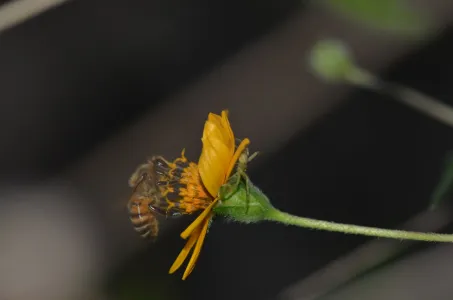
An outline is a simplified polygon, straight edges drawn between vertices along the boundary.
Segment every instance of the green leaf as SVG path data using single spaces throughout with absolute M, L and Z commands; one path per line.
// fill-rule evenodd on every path
M 336 11 L 348 17 L 367 24 L 372 27 L 380 29 L 389 30 L 393 32 L 415 35 L 423 34 L 426 30 L 430 29 L 430 23 L 427 16 L 412 8 L 403 0 L 325 0 L 325 3 Z
M 445 166 L 440 178 L 439 182 L 435 188 L 431 197 L 430 206 L 430 210 L 436 209 L 440 204 L 443 200 L 444 201 L 449 195 L 450 197 L 453 190 L 453 152 L 450 152 L 447 156 Z

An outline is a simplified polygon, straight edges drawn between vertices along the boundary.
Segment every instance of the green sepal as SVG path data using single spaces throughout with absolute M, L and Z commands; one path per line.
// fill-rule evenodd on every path
M 265 220 L 268 212 L 269 211 L 274 209 L 266 195 L 248 179 L 241 178 L 238 185 L 237 182 L 237 176 L 241 176 L 238 174 L 234 174 L 229 180 L 229 181 L 220 188 L 219 195 L 219 203 L 213 208 L 214 214 L 221 215 L 233 221 L 245 223 L 252 223 Z M 247 197 L 247 184 L 249 193 Z

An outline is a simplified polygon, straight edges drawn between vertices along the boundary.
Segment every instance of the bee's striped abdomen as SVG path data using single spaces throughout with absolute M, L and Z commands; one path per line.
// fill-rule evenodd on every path
M 146 199 L 134 198 L 130 200 L 128 208 L 129 212 L 130 219 L 133 225 L 135 230 L 144 238 L 157 238 L 159 229 L 158 226 L 158 221 L 154 213 L 150 208 L 150 202 Z

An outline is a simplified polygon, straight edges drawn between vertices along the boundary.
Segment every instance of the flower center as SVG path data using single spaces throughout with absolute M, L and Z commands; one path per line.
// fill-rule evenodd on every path
M 176 212 L 183 214 L 189 214 L 207 208 L 213 199 L 206 190 L 202 182 L 198 171 L 198 167 L 196 163 L 188 161 L 183 152 L 180 157 L 171 162 L 166 161 L 163 157 L 157 157 L 152 159 L 156 186 L 162 199 L 166 203 L 167 211 Z

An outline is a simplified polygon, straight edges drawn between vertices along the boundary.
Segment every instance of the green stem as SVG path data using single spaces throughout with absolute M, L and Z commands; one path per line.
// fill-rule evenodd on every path
M 345 76 L 345 80 L 351 84 L 366 88 L 385 94 L 389 95 L 398 101 L 444 124 L 453 127 L 453 107 L 444 103 L 433 97 L 424 94 L 416 90 L 398 84 L 390 83 L 376 77 L 371 73 L 357 67 L 353 67 Z
M 307 228 L 343 233 L 387 238 L 395 239 L 424 241 L 435 242 L 453 242 L 453 234 L 426 233 L 398 230 L 393 230 L 370 227 L 338 223 L 295 216 L 275 209 L 271 209 L 266 214 L 266 220 L 271 221 L 279 222 L 284 224 Z

